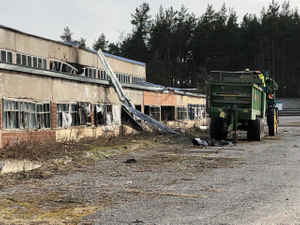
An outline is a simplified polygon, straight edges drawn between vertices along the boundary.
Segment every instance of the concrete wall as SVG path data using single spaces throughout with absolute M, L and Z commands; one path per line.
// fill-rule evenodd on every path
M 276 102 L 282 102 L 283 110 L 285 109 L 292 108 L 300 108 L 300 98 L 282 98 L 280 99 L 276 99 Z
M 99 137 L 104 133 L 112 135 L 118 135 L 120 131 L 120 121 L 110 125 L 94 127 L 94 113 L 92 111 L 91 126 L 78 126 L 67 129 L 57 128 L 57 114 L 56 103 L 81 102 L 90 102 L 94 110 L 93 104 L 104 103 L 113 105 L 115 116 L 121 113 L 120 106 L 121 104 L 113 87 L 101 84 L 87 83 L 80 81 L 74 81 L 66 79 L 45 77 L 38 74 L 34 75 L 22 72 L 4 70 L 0 70 L 0 98 L 24 99 L 28 99 L 36 101 L 50 101 L 52 104 L 51 112 L 52 122 L 51 128 L 39 130 L 2 130 L 2 104 L 0 104 L 0 147 L 3 147 L 6 143 L 12 144 L 22 140 L 41 141 L 57 141 L 73 139 L 77 139 L 85 137 Z M 78 63 L 84 66 L 95 67 L 103 70 L 103 66 L 98 59 L 96 53 L 83 49 L 47 39 L 0 27 L 0 49 L 10 50 L 16 53 L 20 53 L 50 59 L 54 59 L 72 63 Z M 161 93 L 125 88 L 124 91 L 134 105 L 141 105 L 143 111 L 144 105 L 167 106 L 186 106 L 189 104 L 205 104 L 205 99 L 172 93 Z M 108 62 L 115 72 L 138 76 L 146 78 L 146 69 L 145 65 L 114 57 L 106 56 Z M 185 125 L 194 126 L 200 121 L 188 121 Z M 13 62 L 16 62 L 15 56 L 17 55 L 13 54 Z M 127 127 L 125 130 L 131 132 Z
M 104 132 L 114 135 L 119 133 L 119 125 L 112 125 L 105 131 L 100 127 L 93 127 L 94 121 L 92 118 L 92 126 L 90 127 L 85 126 L 73 127 L 69 129 L 57 129 L 56 120 L 56 104 L 66 102 L 89 102 L 93 104 L 102 103 L 112 104 L 114 106 L 121 105 L 117 95 L 112 86 L 102 86 L 95 84 L 83 83 L 55 78 L 50 78 L 11 71 L 0 70 L 0 98 L 25 99 L 29 99 L 37 101 L 52 101 L 52 129 L 39 130 L 35 131 L 30 131 L 17 129 L 11 130 L 2 130 L 2 111 L 0 106 L 0 136 L 0 147 L 3 147 L 7 143 L 12 144 L 22 140 L 41 141 L 49 140 L 54 141 L 77 139 L 85 137 L 97 137 L 103 135 Z M 120 112 L 116 112 L 120 115 Z
M 143 96 L 143 94 L 144 96 L 143 91 L 134 90 L 126 88 L 125 90 L 124 88 L 124 91 L 125 95 L 129 98 L 134 105 L 141 105 L 143 109 L 144 101 Z
M 206 102 L 206 99 L 204 98 L 190 97 L 187 98 L 187 103 L 190 104 L 204 104 L 205 106 Z
M 161 103 L 161 93 L 152 92 L 146 91 L 144 91 L 144 105 L 160 105 Z
M 120 105 L 120 103 L 117 95 L 112 87 L 106 87 L 94 84 L 85 83 L 81 83 L 74 81 L 63 80 L 44 77 L 13 72 L 0 71 L 0 97 L 21 98 L 25 98 L 37 100 L 45 100 L 58 102 L 71 101 L 78 101 L 96 103 L 110 103 L 116 105 Z
M 39 37 L 37 37 L 19 32 L 13 31 L 6 29 L 0 27 L 0 49 L 10 50 L 12 51 L 48 59 L 54 59 L 63 61 L 71 63 L 77 63 L 81 64 L 85 66 L 93 67 L 103 69 L 103 66 L 97 57 L 97 54 L 88 50 L 69 45 L 55 41 L 53 41 Z M 108 62 L 115 73 L 118 72 L 141 77 L 146 78 L 146 67 L 142 65 L 125 61 L 115 57 L 106 56 Z
M 14 50 L 15 48 L 15 32 L 14 32 L 0 28 L 0 48 L 7 50 Z
M 186 106 L 188 103 L 188 96 L 182 95 L 176 95 L 176 105 L 179 106 Z
M 161 96 L 161 105 L 164 106 L 175 106 L 176 104 L 176 96 L 172 93 L 162 93 Z
M 38 100 L 52 100 L 53 93 L 52 80 L 51 78 L 47 78 L 29 75 L 27 74 L 21 74 L 13 72 L 10 73 L 5 71 L 0 71 L 0 97 L 21 98 L 26 98 Z

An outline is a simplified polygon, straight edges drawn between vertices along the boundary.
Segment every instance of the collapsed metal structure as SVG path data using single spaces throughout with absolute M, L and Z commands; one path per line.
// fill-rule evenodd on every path
M 119 81 L 108 63 L 101 49 L 97 52 L 97 55 L 103 65 L 105 70 L 107 74 L 110 78 L 112 84 L 117 94 L 119 99 L 122 103 L 122 108 L 127 115 L 128 115 L 130 119 L 134 124 L 134 125 L 142 130 L 148 131 L 145 125 L 146 125 L 145 122 L 155 128 L 159 129 L 164 132 L 172 134 L 178 134 L 177 132 L 161 123 L 153 118 L 143 113 L 136 109 L 135 108 L 131 101 L 126 97 L 121 85 Z

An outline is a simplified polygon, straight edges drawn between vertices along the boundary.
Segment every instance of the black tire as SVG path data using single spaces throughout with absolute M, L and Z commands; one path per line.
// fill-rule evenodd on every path
M 248 122 L 247 133 L 247 140 L 256 141 L 261 141 L 263 139 L 264 133 L 264 120 L 262 118 L 258 118 L 255 120 L 251 120 Z
M 223 123 L 222 118 L 211 118 L 210 129 L 210 135 L 212 139 L 221 140 L 227 139 L 226 138 L 228 134 L 228 131 L 224 130 L 223 127 Z
M 275 108 L 271 107 L 269 109 L 268 107 L 267 123 L 268 123 L 269 133 L 270 136 L 275 136 L 277 133 L 278 126 L 277 119 L 277 113 Z

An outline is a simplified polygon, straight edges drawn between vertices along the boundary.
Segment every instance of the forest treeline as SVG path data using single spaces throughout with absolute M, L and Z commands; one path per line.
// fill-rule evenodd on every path
M 204 14 L 199 17 L 189 12 L 183 5 L 179 10 L 175 10 L 171 7 L 166 9 L 161 6 L 158 13 L 154 16 L 149 15 L 150 7 L 148 3 L 144 3 L 138 7 L 132 15 L 131 23 L 133 27 L 132 31 L 118 43 L 108 43 L 103 33 L 95 42 L 93 48 L 98 49 L 100 48 L 106 52 L 147 63 L 147 81 L 168 86 L 181 87 L 198 87 L 202 91 L 211 70 L 243 70 L 247 68 L 254 70 L 269 71 L 270 77 L 274 77 L 280 86 L 278 93 L 280 97 L 300 97 L 300 20 L 298 10 L 290 8 L 289 1 L 280 5 L 273 0 L 267 9 L 262 8 L 261 15 L 247 14 L 239 21 L 234 10 L 223 5 L 217 12 L 212 5 L 208 5 Z

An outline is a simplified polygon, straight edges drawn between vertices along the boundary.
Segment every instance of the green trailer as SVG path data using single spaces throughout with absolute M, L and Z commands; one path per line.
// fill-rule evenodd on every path
M 211 76 L 211 81 L 209 84 L 209 90 L 207 102 L 207 109 L 211 120 L 210 131 L 210 137 L 218 140 L 227 138 L 228 133 L 233 131 L 233 139 L 237 141 L 236 130 L 247 130 L 247 139 L 257 141 L 262 140 L 264 133 L 264 120 L 267 115 L 268 118 L 269 130 L 270 135 L 275 135 L 277 131 L 278 115 L 275 105 L 275 99 L 273 102 L 269 100 L 267 102 L 267 97 L 275 96 L 275 91 L 278 86 L 276 82 L 269 78 L 265 83 L 261 72 L 257 71 L 238 71 L 234 72 L 224 71 L 212 71 Z M 269 119 L 270 115 L 274 119 Z

